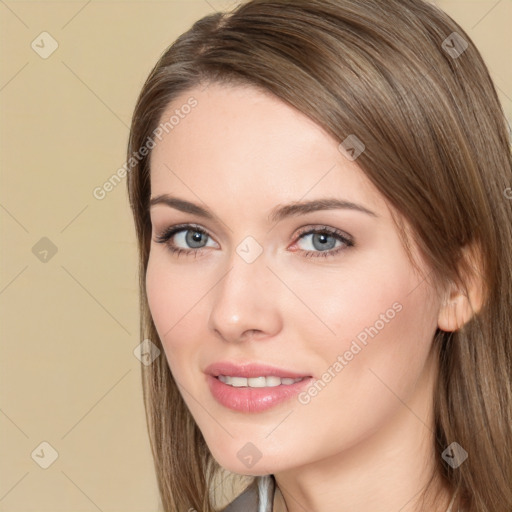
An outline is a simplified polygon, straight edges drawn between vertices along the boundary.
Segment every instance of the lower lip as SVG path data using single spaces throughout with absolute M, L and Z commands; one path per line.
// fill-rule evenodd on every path
M 211 375 L 207 375 L 207 379 L 211 394 L 221 405 L 232 410 L 247 413 L 255 413 L 265 411 L 294 397 L 312 381 L 311 377 L 304 378 L 303 380 L 290 385 L 281 385 L 273 387 L 256 388 L 246 387 L 235 387 L 225 384 L 215 377 Z

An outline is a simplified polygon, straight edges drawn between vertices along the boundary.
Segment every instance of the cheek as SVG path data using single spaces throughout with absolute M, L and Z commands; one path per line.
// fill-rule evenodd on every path
M 312 432 L 323 433 L 317 437 L 324 439 L 311 448 L 311 452 L 303 456 L 313 457 L 328 456 L 333 449 L 343 450 L 379 431 L 393 415 L 399 413 L 404 407 L 402 402 L 407 403 L 418 393 L 429 393 L 427 381 L 422 379 L 428 375 L 428 357 L 436 327 L 435 304 L 430 298 L 430 289 L 424 282 L 411 293 L 418 280 L 400 279 L 389 280 L 389 273 L 388 280 L 381 280 L 379 286 L 372 280 L 371 293 L 360 293 L 348 287 L 334 295 L 344 306 L 333 308 L 332 315 L 326 315 L 325 320 L 336 333 L 336 337 L 327 335 L 316 337 L 317 343 L 309 345 L 312 362 L 317 360 L 317 384 L 300 397 L 301 406 L 297 409 L 295 431 L 297 437 L 306 439 Z
M 372 334 L 394 331 L 410 330 L 411 324 L 403 321 L 417 314 L 424 319 L 433 312 L 426 310 L 424 289 L 418 286 L 422 279 L 414 273 L 409 262 L 397 251 L 384 254 L 376 251 L 362 256 L 356 254 L 342 261 L 338 267 L 326 268 L 312 268 L 307 271 L 299 272 L 296 268 L 282 269 L 283 281 L 293 283 L 293 291 L 300 300 L 290 302 L 287 306 L 287 316 L 295 316 L 293 322 L 299 322 L 307 337 L 324 341 L 323 346 L 331 345 L 337 350 L 344 348 L 346 342 L 358 337 L 363 341 Z
M 415 393 L 418 385 L 423 386 L 426 382 L 420 382 L 425 370 L 429 368 L 428 359 L 437 324 L 436 305 L 429 286 L 420 277 L 401 272 L 388 273 L 377 280 L 378 276 L 366 281 L 368 288 L 347 287 L 337 295 L 342 297 L 344 307 L 333 308 L 332 315 L 326 318 L 337 334 L 334 340 L 323 337 L 324 342 L 318 349 L 326 372 L 334 374 L 334 379 L 325 373 L 320 376 L 321 380 L 330 380 L 318 395 L 316 408 L 333 411 L 332 403 L 341 404 L 339 415 L 334 413 L 331 418 L 335 424 L 342 417 L 351 417 L 351 426 L 355 422 L 365 426 L 370 430 L 382 423 L 389 414 L 401 407 L 401 399 L 405 402 Z
M 200 288 L 201 282 L 191 281 L 181 272 L 173 272 L 171 266 L 165 264 L 165 258 L 158 254 L 150 254 L 146 275 L 146 292 L 151 315 L 171 368 L 175 366 L 173 361 L 184 356 L 187 351 L 193 350 L 192 340 L 201 338 L 194 335 L 194 331 L 201 328 L 194 319 L 194 313 L 199 305 L 200 298 L 204 295 L 205 291 Z
M 333 275 L 333 279 L 319 279 L 317 285 L 304 281 L 295 290 L 308 300 L 308 305 L 318 316 L 322 322 L 310 317 L 295 315 L 302 335 L 309 340 L 308 350 L 314 355 L 316 377 L 331 382 L 325 386 L 332 391 L 323 393 L 325 398 L 350 395 L 349 401 L 382 394 L 386 390 L 385 383 L 402 397 L 408 395 L 425 367 L 437 325 L 437 304 L 429 284 L 415 272 L 406 256 L 397 250 L 386 257 L 381 253 L 379 259 L 366 260 L 363 265 L 353 265 L 349 274 Z M 336 375 L 333 379 L 324 372 Z

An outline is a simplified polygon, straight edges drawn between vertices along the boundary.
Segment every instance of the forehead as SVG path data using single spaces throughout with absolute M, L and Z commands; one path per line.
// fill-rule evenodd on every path
M 156 144 L 151 157 L 151 183 L 152 195 L 181 191 L 189 197 L 194 194 L 200 197 L 220 194 L 233 200 L 237 198 L 260 204 L 268 198 L 269 202 L 298 200 L 307 195 L 307 199 L 340 193 L 346 199 L 370 202 L 375 207 L 384 207 L 383 199 L 358 166 L 356 161 L 350 161 L 338 148 L 340 141 L 336 140 L 310 119 L 275 96 L 250 86 L 234 86 L 211 84 L 206 88 L 202 87 L 189 90 L 174 100 L 167 108 L 162 118 L 162 123 L 173 118 L 173 124 Z

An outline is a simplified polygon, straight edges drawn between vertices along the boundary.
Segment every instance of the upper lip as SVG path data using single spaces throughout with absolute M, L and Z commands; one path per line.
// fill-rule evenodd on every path
M 255 363 L 237 363 L 225 361 L 226 362 L 217 362 L 210 365 L 204 370 L 204 372 L 215 377 L 220 375 L 238 377 L 243 377 L 247 378 L 265 376 L 274 376 L 282 378 L 294 378 L 310 377 L 310 375 L 303 373 L 299 373 L 289 370 L 276 367 L 271 365 Z

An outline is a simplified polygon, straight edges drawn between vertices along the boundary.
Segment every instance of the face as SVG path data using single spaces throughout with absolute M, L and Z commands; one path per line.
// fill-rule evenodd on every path
M 279 472 L 341 454 L 358 445 L 363 446 L 403 414 L 403 402 L 425 404 L 432 400 L 430 350 L 437 323 L 438 302 L 428 282 L 414 269 L 401 242 L 386 201 L 353 160 L 339 150 L 339 143 L 304 115 L 274 97 L 250 87 L 213 85 L 188 91 L 169 105 L 164 120 L 180 109 L 189 112 L 156 144 L 151 157 L 152 237 L 146 284 L 149 305 L 171 372 L 216 461 L 233 472 L 253 475 Z M 182 109 L 192 96 L 197 101 L 192 109 Z

